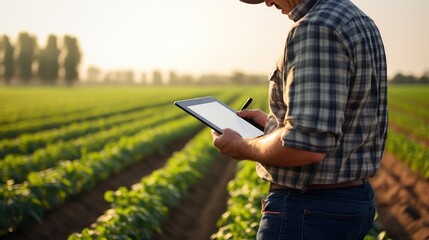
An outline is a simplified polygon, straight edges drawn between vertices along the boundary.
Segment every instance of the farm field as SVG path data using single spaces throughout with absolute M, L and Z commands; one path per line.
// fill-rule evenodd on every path
M 269 186 L 255 176 L 254 163 L 233 161 L 221 155 L 212 147 L 210 131 L 200 123 L 173 105 L 174 100 L 210 95 L 215 96 L 238 110 L 248 97 L 255 99 L 250 108 L 267 109 L 266 86 L 234 86 L 217 87 L 100 87 L 54 88 L 45 87 L 31 88 L 0 88 L 0 239 L 94 239 L 98 238 L 147 239 L 254 239 L 260 212 L 260 201 Z M 376 194 L 378 218 L 368 239 L 377 239 L 385 234 L 394 239 L 429 239 L 429 197 L 426 193 L 429 188 L 429 86 L 389 86 L 389 137 L 380 172 L 372 181 Z

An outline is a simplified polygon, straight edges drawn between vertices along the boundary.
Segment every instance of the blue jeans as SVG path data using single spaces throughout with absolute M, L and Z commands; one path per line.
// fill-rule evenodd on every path
M 366 182 L 363 186 L 339 189 L 321 190 L 316 190 L 304 192 L 297 190 L 275 190 L 271 191 L 263 202 L 262 211 L 262 216 L 257 236 L 257 240 L 310 240 L 314 239 L 321 240 L 334 240 L 363 239 L 372 226 L 375 213 L 374 198 L 374 193 L 370 183 Z

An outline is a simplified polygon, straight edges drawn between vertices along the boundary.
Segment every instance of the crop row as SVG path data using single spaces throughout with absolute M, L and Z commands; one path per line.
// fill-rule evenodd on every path
M 33 172 L 28 176 L 28 180 L 21 184 L 9 184 L 0 188 L 0 216 L 5 216 L 0 219 L 0 235 L 4 234 L 8 231 L 12 231 L 21 225 L 30 222 L 34 219 L 41 220 L 44 210 L 54 208 L 71 197 L 84 190 L 88 190 L 95 186 L 96 183 L 110 176 L 113 172 L 117 172 L 154 152 L 159 151 L 170 142 L 180 139 L 190 134 L 200 127 L 193 119 L 188 118 L 184 118 L 156 128 L 151 131 L 143 130 L 131 137 L 124 137 L 120 139 L 118 143 L 105 147 L 102 151 L 85 155 L 81 159 L 73 161 L 64 161 L 57 167 L 40 172 Z
M 427 97 L 428 92 L 429 88 L 425 85 L 399 85 L 395 86 L 390 84 L 388 93 L 389 95 L 389 99 L 393 100 L 396 102 L 405 102 L 411 105 L 410 106 L 410 107 L 414 107 L 416 105 L 424 106 L 428 106 L 429 104 L 429 100 Z
M 22 121 L 5 125 L 0 126 L 0 138 L 13 138 L 18 136 L 24 133 L 31 133 L 43 130 L 50 129 L 62 126 L 77 121 L 91 120 L 96 118 L 107 117 L 113 114 L 127 113 L 128 112 L 143 109 L 143 105 L 134 103 L 128 103 L 129 106 L 117 106 L 117 110 L 113 107 L 94 110 L 88 113 L 84 114 L 80 113 L 59 115 L 50 117 L 47 119 L 37 119 L 26 121 Z
M 420 103 L 415 103 L 412 101 L 405 99 L 405 101 L 401 98 L 390 97 L 389 100 L 389 108 L 390 112 L 395 112 L 400 113 L 404 115 L 409 115 L 419 119 L 423 121 L 428 121 L 429 119 L 429 111 L 427 111 L 427 106 L 429 106 L 429 102 L 425 105 Z
M 123 136 L 134 134 L 144 129 L 152 128 L 183 115 L 173 111 L 168 113 L 154 116 L 150 118 L 136 120 L 130 123 L 115 127 L 108 130 L 85 136 L 65 142 L 61 141 L 57 143 L 48 145 L 46 148 L 39 149 L 29 156 L 25 155 L 9 155 L 0 162 L 1 177 L 0 182 L 3 183 L 12 179 L 16 184 L 27 179 L 27 175 L 31 172 L 38 171 L 55 166 L 62 160 L 72 160 L 80 158 L 92 152 L 101 150 L 106 144 L 113 144 Z
M 59 88 L 18 88 L 14 89 L 8 88 L 0 88 L 0 102 L 4 103 L 0 111 L 0 125 L 8 124 L 13 122 L 17 122 L 38 119 L 45 119 L 56 115 L 80 113 L 84 113 L 93 109 L 104 108 L 108 106 L 113 106 L 124 102 L 124 97 L 120 94 L 109 94 L 109 92 L 103 93 L 105 89 L 101 90 L 91 89 L 71 89 L 67 90 Z
M 221 240 L 232 239 L 256 239 L 256 235 L 259 225 L 259 221 L 261 217 L 261 202 L 268 190 L 268 184 L 258 177 L 255 171 L 255 163 L 251 162 L 241 161 L 238 165 L 238 171 L 235 178 L 228 184 L 228 190 L 230 197 L 227 206 L 227 210 L 218 221 L 218 231 L 211 236 L 211 239 L 217 239 Z
M 404 131 L 418 138 L 419 139 L 424 139 L 429 140 L 429 126 L 428 122 L 422 119 L 418 119 L 414 117 L 411 115 L 406 115 L 400 112 L 392 111 L 390 111 L 389 114 L 389 122 L 399 127 Z
M 14 139 L 5 139 L 0 141 L 0 159 L 9 154 L 28 154 L 33 152 L 37 149 L 60 140 L 65 141 L 85 135 L 88 135 L 101 130 L 105 130 L 117 125 L 126 123 L 138 119 L 143 119 L 153 114 L 154 114 L 154 108 L 148 108 L 140 111 L 124 114 L 118 114 L 105 118 L 100 118 L 93 120 L 77 122 L 74 122 L 69 125 L 66 125 L 59 128 L 36 132 L 37 133 L 25 133 Z
M 130 190 L 124 187 L 119 188 L 117 191 L 107 191 L 105 194 L 105 200 L 112 203 L 112 208 L 107 211 L 90 227 L 85 229 L 80 233 L 76 233 L 70 236 L 68 240 L 85 239 L 150 239 L 155 232 L 160 232 L 162 222 L 167 218 L 170 208 L 179 206 L 180 202 L 187 194 L 189 189 L 205 176 L 219 153 L 211 146 L 211 134 L 207 131 L 203 131 L 192 139 L 181 151 L 174 154 L 168 161 L 165 167 L 155 171 L 149 176 L 142 178 L 142 181 L 132 186 Z
M 129 88 L 111 88 L 113 87 L 81 88 L 77 87 L 72 89 L 54 88 L 19 88 L 15 89 L 11 88 L 0 88 L 0 101 L 2 105 L 0 109 L 0 126 L 12 123 L 39 120 L 49 121 L 50 118 L 61 116 L 75 116 L 79 119 L 78 115 L 84 116 L 99 111 L 120 110 L 131 106 L 149 105 L 155 101 L 160 103 L 159 96 L 163 96 L 163 100 L 172 101 L 176 98 L 185 96 L 190 97 L 197 94 L 212 93 L 219 89 L 213 88 L 204 88 L 206 89 L 188 87 L 184 88 L 176 87 L 173 92 L 170 88 L 147 87 L 141 88 L 137 87 Z
M 80 106 L 75 102 L 62 102 L 65 103 L 61 106 L 57 106 L 53 109 L 53 104 L 59 104 L 55 101 L 54 103 L 45 103 L 45 109 L 41 106 L 34 106 L 30 103 L 28 103 L 29 106 L 22 107 L 20 110 L 24 112 L 19 112 L 19 117 L 15 115 L 10 116 L 6 115 L 8 111 L 11 111 L 11 109 L 3 109 L 0 113 L 4 116 L 1 116 L 2 121 L 0 126 L 4 126 L 20 124 L 31 121 L 50 121 L 50 119 L 57 119 L 62 118 L 71 120 L 78 119 L 78 116 L 92 115 L 96 112 L 100 113 L 105 111 L 108 109 L 117 109 L 121 106 L 128 106 L 130 102 L 122 98 L 116 99 L 109 99 L 109 101 L 99 102 L 92 102 L 88 99 L 81 100 Z M 12 121 L 11 119 L 16 119 Z
M 429 148 L 422 146 L 422 145 L 411 140 L 404 134 L 389 130 L 388 135 L 388 140 L 386 146 L 386 150 L 392 153 L 402 161 L 414 171 L 416 172 L 424 178 L 429 180 Z
M 91 109 L 93 110 L 83 113 L 79 113 L 66 114 L 67 112 L 50 117 L 47 119 L 34 119 L 27 121 L 21 121 L 12 123 L 5 125 L 0 125 L 0 138 L 13 138 L 18 136 L 21 134 L 35 132 L 42 130 L 54 128 L 77 121 L 91 120 L 102 117 L 107 117 L 116 114 L 126 113 L 143 109 L 148 107 L 164 105 L 165 104 L 170 104 L 177 98 L 176 94 L 170 94 L 161 101 L 158 98 L 154 97 L 150 99 L 143 99 L 144 102 L 128 101 L 123 104 L 118 104 L 114 106 L 107 106 L 103 108 Z
M 31 153 L 38 149 L 56 141 L 64 141 L 85 135 L 91 134 L 97 131 L 104 130 L 117 125 L 126 123 L 138 119 L 143 119 L 148 117 L 152 114 L 163 112 L 168 112 L 165 107 L 172 107 L 171 102 L 168 102 L 168 105 L 164 103 L 156 104 L 156 107 L 152 106 L 147 106 L 142 110 L 125 114 L 116 114 L 106 118 L 101 117 L 93 120 L 74 122 L 59 128 L 46 130 L 33 133 L 25 133 L 14 139 L 6 139 L 0 140 L 0 159 L 9 154 L 18 154 L 22 155 Z
M 429 121 L 429 113 L 426 109 L 408 102 L 396 102 L 397 100 L 394 101 L 389 99 L 390 100 L 389 105 L 389 113 L 391 112 L 395 112 L 400 113 L 404 115 L 408 115 L 412 116 L 417 119 L 425 121 Z

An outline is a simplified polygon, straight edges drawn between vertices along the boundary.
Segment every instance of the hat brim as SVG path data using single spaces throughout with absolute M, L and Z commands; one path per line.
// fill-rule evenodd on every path
M 265 0 L 239 0 L 242 2 L 249 4 L 259 4 L 265 2 Z

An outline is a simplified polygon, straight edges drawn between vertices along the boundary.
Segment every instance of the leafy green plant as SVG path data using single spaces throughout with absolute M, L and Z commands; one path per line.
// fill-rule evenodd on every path
M 174 154 L 168 161 L 165 167 L 154 172 L 150 175 L 142 179 L 140 183 L 133 185 L 130 190 L 122 187 L 115 191 L 107 191 L 105 194 L 105 200 L 112 203 L 112 208 L 107 211 L 90 227 L 85 229 L 80 233 L 76 233 L 70 236 L 68 240 L 85 239 L 150 239 L 154 232 L 160 232 L 162 223 L 168 215 L 170 208 L 179 206 L 181 201 L 187 194 L 188 190 L 203 178 L 218 155 L 218 152 L 212 147 L 211 140 L 211 134 L 207 131 L 203 131 L 191 140 L 184 149 Z
M 154 108 L 149 107 L 145 109 L 125 114 L 118 114 L 105 118 L 99 118 L 92 120 L 78 122 L 74 122 L 68 125 L 59 128 L 46 130 L 33 133 L 25 133 L 16 138 L 10 139 L 4 139 L 0 141 L 0 158 L 4 158 L 7 154 L 18 154 L 22 155 L 31 153 L 38 149 L 58 141 L 65 141 L 79 137 L 96 133 L 97 131 L 104 130 L 139 119 L 143 119 L 151 116 L 154 112 Z
M 40 172 L 36 172 L 32 173 L 28 176 L 28 180 L 21 184 L 14 184 L 11 180 L 9 184 L 0 188 L 0 212 L 5 216 L 0 223 L 0 235 L 4 234 L 8 231 L 12 230 L 35 219 L 41 219 L 44 210 L 50 209 L 54 208 L 71 197 L 84 190 L 89 190 L 98 182 L 109 177 L 112 173 L 124 168 L 156 151 L 160 151 L 167 143 L 184 137 L 201 127 L 194 120 L 189 117 L 165 124 L 156 128 L 152 131 L 143 130 L 139 133 L 131 137 L 124 137 L 117 143 L 106 146 L 101 152 L 97 152 L 85 155 L 81 159 L 73 161 L 64 161 L 57 167 Z
M 387 151 L 391 152 L 412 169 L 424 178 L 429 180 L 429 148 L 423 146 L 411 140 L 406 136 L 400 133 L 393 131 L 389 130 L 388 135 L 388 140 L 386 146 Z
M 119 91 L 117 88 L 92 89 L 88 88 L 77 89 L 77 91 L 68 91 L 63 89 L 41 88 L 39 89 L 0 89 L 0 101 L 2 104 L 0 111 L 0 138 L 14 138 L 24 133 L 32 133 L 47 129 L 57 128 L 67 124 L 111 116 L 115 114 L 123 114 L 153 106 L 158 106 L 164 104 L 171 103 L 175 100 L 182 97 L 194 97 L 198 94 L 212 94 L 220 89 L 208 88 L 204 89 L 194 88 L 175 88 L 173 92 L 171 89 L 153 88 L 146 88 L 142 89 L 134 88 L 123 89 Z M 158 99 L 160 95 L 163 95 L 162 101 Z
M 61 160 L 71 160 L 78 159 L 87 154 L 101 150 L 107 144 L 114 144 L 123 136 L 131 135 L 146 128 L 152 128 L 179 117 L 183 117 L 183 114 L 175 112 L 171 112 L 166 114 L 144 119 L 139 119 L 127 124 L 111 128 L 111 129 L 87 136 L 85 136 L 69 141 L 52 144 L 43 149 L 39 149 L 30 156 L 20 155 L 10 155 L 0 162 L 0 169 L 1 175 L 0 182 L 5 182 L 9 180 L 14 180 L 17 184 L 27 179 L 28 174 L 31 172 L 41 171 L 41 170 L 56 166 Z
M 259 226 L 259 222 L 261 215 L 260 208 L 261 201 L 265 196 L 265 194 L 268 190 L 268 183 L 260 179 L 255 172 L 255 163 L 248 161 L 241 161 L 239 163 L 236 177 L 228 184 L 228 191 L 230 195 L 228 202 L 227 210 L 218 221 L 219 230 L 211 236 L 211 239 L 256 239 L 256 234 Z

